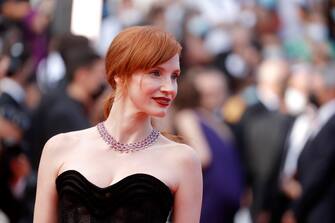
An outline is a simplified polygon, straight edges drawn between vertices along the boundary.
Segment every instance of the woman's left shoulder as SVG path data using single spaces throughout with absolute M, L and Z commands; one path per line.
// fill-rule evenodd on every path
M 178 169 L 181 170 L 183 169 L 187 171 L 187 172 L 191 170 L 201 170 L 201 163 L 195 150 L 191 147 L 185 144 L 176 142 L 171 142 L 168 147 L 169 152 L 171 155 L 173 164 L 178 166 Z
M 199 158 L 195 150 L 191 147 L 185 144 L 177 143 L 176 148 L 179 158 L 177 161 L 182 162 L 180 163 L 188 166 L 192 166 L 192 167 L 201 169 L 201 163 Z

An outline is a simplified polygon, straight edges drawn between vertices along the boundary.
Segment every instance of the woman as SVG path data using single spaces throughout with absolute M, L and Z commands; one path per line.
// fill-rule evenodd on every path
M 107 119 L 96 126 L 88 129 L 58 135 L 50 139 L 46 144 L 42 154 L 39 170 L 34 218 L 34 223 L 57 222 L 139 222 L 166 222 L 171 209 L 173 222 L 180 223 L 191 222 L 199 222 L 201 203 L 202 185 L 201 166 L 193 150 L 184 144 L 179 144 L 166 138 L 153 128 L 151 124 L 151 117 L 163 117 L 177 93 L 177 79 L 180 74 L 179 59 L 181 48 L 178 42 L 169 34 L 157 28 L 146 26 L 125 29 L 113 41 L 107 53 L 106 60 L 107 79 L 114 92 L 106 106 Z
M 183 138 L 187 144 L 192 146 L 196 151 L 201 161 L 203 172 L 203 197 L 200 223 L 225 223 L 234 222 L 234 217 L 240 206 L 240 200 L 243 188 L 241 165 L 237 148 L 235 147 L 232 135 L 229 129 L 224 123 L 220 111 L 224 103 L 226 95 L 226 82 L 222 73 L 218 70 L 205 68 L 195 68 L 188 71 L 180 84 L 181 90 L 176 101 L 176 105 L 179 110 L 176 115 L 175 120 L 175 126 L 177 131 Z

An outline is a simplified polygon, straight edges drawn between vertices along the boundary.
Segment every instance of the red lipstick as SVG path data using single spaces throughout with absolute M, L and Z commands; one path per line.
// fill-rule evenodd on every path
M 166 107 L 170 105 L 171 99 L 166 97 L 153 97 L 153 98 L 156 102 L 158 104 L 163 107 Z

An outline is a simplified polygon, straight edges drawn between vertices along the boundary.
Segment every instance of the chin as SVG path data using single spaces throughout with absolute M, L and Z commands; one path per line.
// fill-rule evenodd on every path
M 167 112 L 166 109 L 165 111 L 161 111 L 153 112 L 149 113 L 150 116 L 158 118 L 162 118 L 166 116 Z

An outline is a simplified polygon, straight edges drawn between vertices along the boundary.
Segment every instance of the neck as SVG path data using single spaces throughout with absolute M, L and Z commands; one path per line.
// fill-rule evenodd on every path
M 111 135 L 118 141 L 122 143 L 130 143 L 137 142 L 145 138 L 149 135 L 152 130 L 151 119 L 147 114 L 138 111 L 134 108 L 129 105 L 126 101 L 116 99 L 114 102 L 109 115 L 105 123 L 106 128 L 110 135 Z

